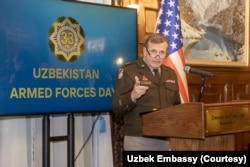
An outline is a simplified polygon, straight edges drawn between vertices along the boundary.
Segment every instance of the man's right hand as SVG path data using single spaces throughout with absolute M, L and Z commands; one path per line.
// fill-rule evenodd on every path
M 131 93 L 131 98 L 133 102 L 136 102 L 136 98 L 137 99 L 144 95 L 148 89 L 148 87 L 146 86 L 142 86 L 140 85 L 140 81 L 138 77 L 136 75 L 135 77 L 135 82 L 134 87 Z

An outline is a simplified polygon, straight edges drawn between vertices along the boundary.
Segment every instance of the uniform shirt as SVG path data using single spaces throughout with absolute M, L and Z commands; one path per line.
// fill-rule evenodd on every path
M 142 129 L 141 114 L 148 112 L 155 111 L 169 106 L 176 105 L 181 103 L 178 86 L 177 77 L 174 71 L 170 68 L 164 65 L 161 66 L 161 77 L 160 82 L 156 81 L 150 69 L 142 59 L 138 59 L 137 61 L 126 65 L 120 69 L 116 83 L 115 88 L 115 93 L 113 97 L 112 106 L 113 112 L 117 115 L 123 117 L 124 123 L 122 130 L 123 135 L 134 136 L 142 136 Z M 142 85 L 148 86 L 149 88 L 146 93 L 134 102 L 132 101 L 131 97 L 131 93 L 133 89 L 135 82 L 135 76 L 139 76 L 138 77 Z

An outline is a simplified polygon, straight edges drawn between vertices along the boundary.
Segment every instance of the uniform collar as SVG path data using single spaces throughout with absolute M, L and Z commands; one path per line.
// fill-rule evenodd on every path
M 136 64 L 137 64 L 138 69 L 140 73 L 144 75 L 152 81 L 156 82 L 155 81 L 155 78 L 151 68 L 147 65 L 143 59 L 138 59 Z M 161 65 L 160 70 L 162 73 L 162 67 Z M 156 83 L 158 84 L 157 81 Z
M 146 68 L 150 68 L 148 66 L 142 58 L 141 58 L 137 60 L 137 67 L 142 69 Z
M 147 68 L 153 73 L 153 68 L 149 67 L 146 63 L 142 58 L 141 58 L 137 60 L 137 67 L 142 69 Z M 158 69 L 161 74 L 162 69 L 161 66 L 162 68 L 162 64 Z

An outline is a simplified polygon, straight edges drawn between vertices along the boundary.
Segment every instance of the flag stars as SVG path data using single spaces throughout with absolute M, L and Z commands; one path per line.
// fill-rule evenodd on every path
M 163 8 L 160 8 L 159 13 L 161 16 L 163 13 Z
M 175 30 L 179 30 L 180 29 L 180 25 L 177 23 L 173 26 L 177 29 Z
M 177 44 L 173 42 L 172 42 L 170 46 L 171 46 L 173 50 L 177 48 Z
M 161 25 L 161 19 L 158 19 L 156 24 L 159 25 Z
M 180 19 L 180 18 L 178 14 L 176 16 L 177 21 L 178 20 Z
M 172 35 L 174 39 L 178 39 L 178 35 L 179 34 L 175 33 Z
M 165 0 L 161 0 L 161 5 L 162 7 L 165 3 Z
M 171 1 L 167 4 L 171 7 L 174 7 L 175 5 L 174 1 L 170 0 Z
M 169 17 L 173 16 L 173 12 L 169 10 L 168 10 L 166 14 L 169 16 L 167 17 Z
M 169 36 L 169 31 L 168 31 L 165 29 L 163 33 L 164 36 Z
M 171 26 L 171 21 L 167 20 L 166 20 L 164 24 L 167 26 L 165 27 Z
M 171 54 L 175 52 L 183 46 L 181 37 L 182 37 L 181 33 L 180 16 L 178 8 L 178 1 L 176 0 L 162 0 L 161 2 L 162 6 L 161 6 L 156 24 L 155 32 L 163 34 L 167 39 L 169 41 L 168 54 Z

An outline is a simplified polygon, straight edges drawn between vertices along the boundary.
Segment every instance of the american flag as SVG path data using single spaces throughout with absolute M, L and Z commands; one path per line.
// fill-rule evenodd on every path
M 181 31 L 180 17 L 179 12 L 178 0 L 162 0 L 161 2 L 161 6 L 159 11 L 157 20 L 156 25 L 155 32 L 163 34 L 167 39 L 168 43 L 168 55 L 164 60 L 163 64 L 164 64 L 172 68 L 176 73 L 178 77 L 179 88 L 181 97 L 182 103 L 189 102 L 188 89 L 187 84 L 186 75 L 184 71 L 185 61 L 183 50 L 182 36 Z

